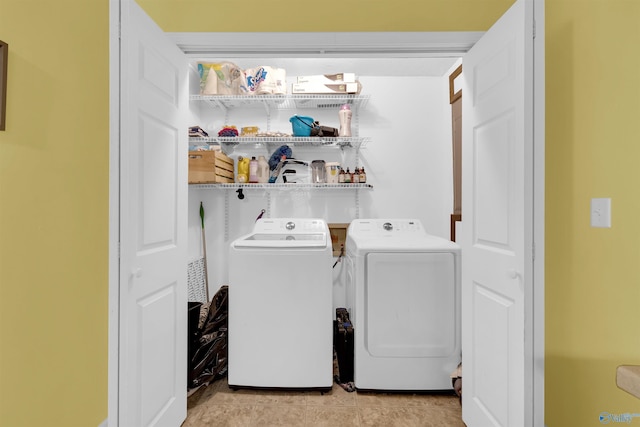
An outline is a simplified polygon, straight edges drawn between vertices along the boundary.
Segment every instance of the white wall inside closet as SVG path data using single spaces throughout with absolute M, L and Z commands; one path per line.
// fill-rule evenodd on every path
M 448 79 L 449 72 L 459 60 L 455 58 L 385 58 L 368 59 L 314 58 L 292 59 L 214 58 L 211 62 L 230 61 L 243 68 L 267 65 L 286 69 L 289 90 L 297 75 L 355 72 L 362 85 L 362 95 L 369 95 L 369 100 L 360 110 L 357 124 L 359 136 L 372 138 L 358 153 L 353 148 L 336 148 L 292 147 L 294 157 L 303 160 L 339 161 L 345 167 L 365 166 L 368 182 L 374 186 L 373 190 L 360 189 L 358 205 L 354 191 L 336 190 L 271 190 L 269 198 L 265 190 L 244 190 L 245 198 L 241 201 L 233 189 L 220 190 L 189 188 L 189 262 L 202 257 L 202 245 L 199 206 L 202 201 L 206 214 L 206 232 L 210 294 L 214 293 L 221 285 L 227 283 L 227 255 L 230 242 L 251 230 L 254 222 L 262 209 L 267 209 L 271 217 L 320 217 L 331 223 L 347 223 L 356 218 L 416 218 L 422 221 L 428 232 L 445 238 L 449 237 L 449 217 L 453 209 L 451 131 Z M 225 111 L 192 104 L 193 125 L 199 125 L 214 136 L 225 125 L 234 125 L 238 128 L 255 125 L 266 131 L 267 115 L 263 109 L 230 110 L 225 124 Z M 290 117 L 294 114 L 310 116 L 327 126 L 338 127 L 338 108 L 318 110 L 272 110 L 269 124 L 272 131 L 291 132 Z M 233 147 L 223 147 L 230 157 L 263 155 L 268 159 L 274 149 L 264 146 L 242 145 Z M 343 296 L 340 264 L 334 269 L 336 297 L 333 301 L 339 306 Z M 273 270 L 264 273 L 278 275 L 286 271 L 286 266 L 273 266 Z M 197 83 L 191 89 L 197 90 Z

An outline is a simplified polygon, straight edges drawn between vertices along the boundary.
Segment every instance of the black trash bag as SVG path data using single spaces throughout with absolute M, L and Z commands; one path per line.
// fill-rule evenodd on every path
M 206 318 L 195 334 L 198 338 L 194 351 L 189 360 L 188 389 L 195 388 L 221 378 L 225 376 L 227 371 L 228 325 L 228 285 L 220 288 L 211 301 Z
M 334 381 L 344 389 L 349 392 L 355 391 L 354 376 L 354 329 L 350 319 L 349 314 L 346 308 L 336 308 L 336 320 L 334 320 L 334 331 L 333 335 L 334 345 Z
M 189 377 L 191 370 L 191 361 L 196 351 L 199 347 L 199 341 L 201 334 L 200 328 L 201 318 L 209 305 L 198 302 L 188 302 L 188 347 L 187 356 L 188 360 L 187 373 L 187 378 Z

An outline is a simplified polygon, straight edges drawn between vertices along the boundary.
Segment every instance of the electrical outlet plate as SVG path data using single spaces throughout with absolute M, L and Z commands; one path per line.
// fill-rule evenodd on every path
M 331 240 L 332 240 L 333 256 L 340 256 L 344 247 L 346 240 L 347 230 L 350 223 L 329 223 L 328 226 L 330 230 Z
M 591 227 L 606 228 L 611 228 L 611 198 L 593 198 L 591 201 Z

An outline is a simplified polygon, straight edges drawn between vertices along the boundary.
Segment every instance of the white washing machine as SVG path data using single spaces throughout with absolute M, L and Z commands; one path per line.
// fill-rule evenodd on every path
M 367 390 L 447 390 L 452 388 L 450 375 L 461 361 L 460 294 L 461 272 L 461 254 L 459 245 L 445 239 L 427 234 L 419 220 L 407 219 L 359 219 L 353 221 L 348 228 L 346 244 L 346 272 L 347 302 L 354 328 L 354 380 L 356 388 Z
M 252 233 L 241 237 L 231 243 L 229 256 L 228 383 L 231 387 L 308 388 L 331 388 L 333 377 L 332 246 L 328 226 L 323 219 L 261 219 L 256 222 Z

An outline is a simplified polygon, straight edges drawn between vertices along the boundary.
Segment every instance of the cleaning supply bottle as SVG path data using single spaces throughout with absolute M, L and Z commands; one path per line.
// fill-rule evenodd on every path
M 255 157 L 253 155 L 249 163 L 249 182 L 252 183 L 258 183 L 258 162 Z
M 261 155 L 261 156 L 258 157 L 258 169 L 257 173 L 258 179 L 258 183 L 267 183 L 269 179 L 269 166 L 267 161 L 265 157 Z
M 340 107 L 339 114 L 339 121 L 340 123 L 338 135 L 341 137 L 352 137 L 351 130 L 351 124 L 352 112 L 349 104 L 344 104 Z
M 249 167 L 250 159 L 240 156 L 238 157 L 237 176 L 237 182 L 241 183 L 245 183 L 249 181 Z
M 271 171 L 269 179 L 269 183 L 276 183 L 276 181 L 280 172 L 281 168 L 283 167 L 284 163 L 286 160 L 286 155 L 282 155 L 279 162 L 275 168 Z
M 347 168 L 347 169 L 344 176 L 344 183 L 352 183 L 352 175 L 349 168 Z
M 366 174 L 365 169 L 363 166 L 360 170 L 360 174 L 359 181 L 361 183 L 366 183 Z

